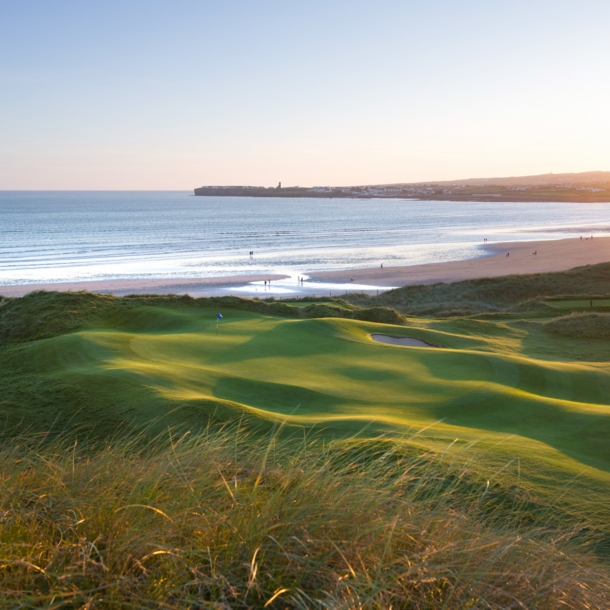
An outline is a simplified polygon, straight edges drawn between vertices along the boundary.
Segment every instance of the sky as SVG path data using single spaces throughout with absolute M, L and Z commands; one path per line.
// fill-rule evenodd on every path
M 0 0 L 0 189 L 187 190 L 204 185 L 307 186 L 373 184 L 601 170 L 610 171 L 610 3 L 606 0 L 425 0 L 221 0 Z

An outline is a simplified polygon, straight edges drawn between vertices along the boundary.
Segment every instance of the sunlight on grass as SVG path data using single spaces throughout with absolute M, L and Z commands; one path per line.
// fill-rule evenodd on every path
M 412 455 L 408 440 L 327 442 L 315 434 L 304 439 L 252 436 L 236 422 L 221 429 L 148 441 L 143 437 L 120 438 L 97 446 L 82 446 L 66 437 L 45 445 L 26 438 L 16 439 L 0 449 L 1 509 L 2 513 L 0 579 L 5 603 L 41 607 L 69 606 L 111 608 L 126 604 L 130 607 L 161 607 L 382 608 L 393 607 L 432 608 L 601 607 L 610 593 L 609 571 L 585 552 L 592 541 L 577 528 L 553 525 L 552 508 L 533 504 L 522 490 L 502 491 L 498 484 L 472 479 L 463 459 L 443 460 L 443 454 Z

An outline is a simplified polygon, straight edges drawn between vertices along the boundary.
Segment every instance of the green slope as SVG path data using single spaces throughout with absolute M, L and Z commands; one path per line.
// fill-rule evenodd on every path
M 455 453 L 467 443 L 477 442 L 488 472 L 518 457 L 520 480 L 537 492 L 553 497 L 563 492 L 572 507 L 584 502 L 604 512 L 603 497 L 610 489 L 610 355 L 607 342 L 556 336 L 545 331 L 544 319 L 506 318 L 494 320 L 461 319 L 443 320 L 408 319 L 403 326 L 387 325 L 340 318 L 295 319 L 227 308 L 216 332 L 216 308 L 205 307 L 206 301 L 165 300 L 151 306 L 134 300 L 122 309 L 125 300 L 82 295 L 84 312 L 91 312 L 93 302 L 99 306 L 97 316 L 82 315 L 80 330 L 66 332 L 67 322 L 46 339 L 6 342 L 0 351 L 3 396 L 0 408 L 6 435 L 19 431 L 45 432 L 70 425 L 84 433 L 108 437 L 126 425 L 142 426 L 154 420 L 158 429 L 168 426 L 204 427 L 210 417 L 224 419 L 243 414 L 252 422 L 284 421 L 290 425 L 315 425 L 334 435 L 396 433 L 417 434 L 413 443 L 442 450 L 458 438 L 451 451 Z M 372 333 L 411 336 L 439 345 L 442 349 L 401 347 L 376 343 L 369 338 Z
M 374 296 L 359 294 L 346 295 L 347 300 L 361 306 L 386 305 L 409 315 L 440 316 L 450 316 L 512 311 L 546 311 L 551 315 L 560 315 L 558 311 L 548 311 L 550 307 L 576 310 L 590 307 L 592 299 L 593 309 L 608 308 L 610 288 L 610 262 L 595 264 L 560 272 L 513 275 L 465 280 L 451 283 L 441 283 L 421 285 L 408 285 Z

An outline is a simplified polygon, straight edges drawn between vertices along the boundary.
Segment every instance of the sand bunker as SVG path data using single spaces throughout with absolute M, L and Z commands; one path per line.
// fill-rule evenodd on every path
M 404 346 L 417 347 L 439 347 L 415 338 L 409 337 L 399 337 L 377 334 L 372 334 L 371 337 L 374 341 L 383 343 L 387 344 Z

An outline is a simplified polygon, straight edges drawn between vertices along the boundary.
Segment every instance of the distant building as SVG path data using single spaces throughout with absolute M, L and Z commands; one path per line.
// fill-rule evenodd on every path
M 277 187 L 275 188 L 280 189 L 281 189 L 281 182 L 279 182 Z

